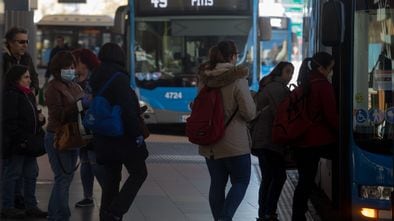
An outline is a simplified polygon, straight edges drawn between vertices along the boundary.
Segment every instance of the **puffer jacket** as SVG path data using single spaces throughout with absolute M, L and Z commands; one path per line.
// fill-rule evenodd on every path
M 266 149 L 277 152 L 281 154 L 284 154 L 285 147 L 283 145 L 273 144 L 272 141 L 272 127 L 275 116 L 277 111 L 277 107 L 282 100 L 289 94 L 289 89 L 284 81 L 279 77 L 274 77 L 271 81 L 265 84 L 261 90 L 255 95 L 254 99 L 255 99 L 258 116 L 254 131 L 253 142 L 254 142 L 253 149 Z
M 207 68 L 201 68 L 199 72 L 199 88 L 206 86 L 216 88 L 221 88 L 223 100 L 225 120 L 226 123 L 238 107 L 237 113 L 226 128 L 224 137 L 215 144 L 204 146 L 199 146 L 199 153 L 203 156 L 212 159 L 217 159 L 242 155 L 250 153 L 250 138 L 246 123 L 255 117 L 256 111 L 255 104 L 249 90 L 247 78 L 248 76 L 248 70 L 246 67 L 238 66 L 228 63 L 218 63 L 214 69 L 210 70 Z

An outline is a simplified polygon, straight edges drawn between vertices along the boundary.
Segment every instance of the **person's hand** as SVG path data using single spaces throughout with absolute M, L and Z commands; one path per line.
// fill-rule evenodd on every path
M 44 125 L 46 121 L 46 119 L 44 115 L 43 115 L 41 110 L 38 110 L 38 120 L 41 125 Z

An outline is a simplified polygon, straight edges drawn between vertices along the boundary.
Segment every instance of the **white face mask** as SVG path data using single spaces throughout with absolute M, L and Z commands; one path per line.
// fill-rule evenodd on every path
M 76 69 L 61 69 L 61 77 L 62 79 L 67 81 L 71 81 L 76 77 L 75 70 Z

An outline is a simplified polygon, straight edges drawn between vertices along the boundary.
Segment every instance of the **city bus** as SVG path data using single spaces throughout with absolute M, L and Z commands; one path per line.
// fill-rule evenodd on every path
M 377 0 L 358 1 L 358 0 L 325 1 L 305 0 L 305 6 L 303 42 L 303 57 L 309 57 L 318 51 L 327 51 L 335 57 L 335 64 L 332 82 L 337 94 L 339 107 L 340 125 L 338 156 L 337 160 L 325 160 L 321 159 L 319 173 L 317 177 L 317 184 L 329 199 L 338 213 L 327 213 L 321 215 L 328 220 L 339 220 L 331 216 L 335 214 L 342 220 L 393 220 L 393 188 L 394 126 L 394 74 L 393 70 L 394 50 L 393 1 Z
M 48 62 L 51 49 L 55 46 L 55 38 L 58 36 L 63 36 L 67 45 L 70 49 L 77 48 L 87 48 L 97 53 L 103 44 L 111 41 L 111 32 L 114 22 L 112 17 L 105 15 L 60 14 L 55 14 L 53 15 L 46 15 L 36 24 L 37 28 L 37 44 L 38 66 L 45 67 Z
M 129 59 L 129 70 L 131 77 L 131 87 L 135 88 L 141 100 L 141 105 L 145 105 L 149 108 L 144 114 L 145 122 L 150 124 L 157 123 L 184 123 L 191 112 L 190 105 L 196 95 L 197 73 L 199 65 L 208 60 L 208 49 L 222 40 L 230 39 L 234 40 L 239 51 L 238 63 L 246 65 L 250 68 L 250 88 L 257 91 L 258 83 L 259 64 L 255 58 L 259 55 L 257 46 L 258 36 L 257 30 L 258 22 L 258 0 L 196 0 L 186 1 L 166 0 L 134 1 L 130 0 L 128 6 L 122 6 L 116 11 L 113 33 L 113 40 L 121 45 L 126 49 Z

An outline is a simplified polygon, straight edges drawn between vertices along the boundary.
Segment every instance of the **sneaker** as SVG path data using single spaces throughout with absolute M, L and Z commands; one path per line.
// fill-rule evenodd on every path
M 78 208 L 85 207 L 90 207 L 94 206 L 94 201 L 91 199 L 86 198 L 80 201 L 75 204 L 75 207 L 80 207 Z
M 1 216 L 2 218 L 19 219 L 24 219 L 26 216 L 25 212 L 26 211 L 15 208 L 3 208 L 1 212 Z
M 33 207 L 35 208 L 30 208 L 25 210 L 26 216 L 30 217 L 41 218 L 47 218 L 48 214 L 48 212 L 43 211 L 39 208 L 37 207 Z

